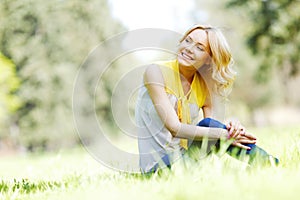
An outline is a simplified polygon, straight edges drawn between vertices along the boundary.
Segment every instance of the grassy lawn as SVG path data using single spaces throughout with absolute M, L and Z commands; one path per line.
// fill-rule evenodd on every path
M 0 161 L 0 199 L 87 199 L 184 199 L 242 199 L 299 199 L 297 191 L 300 187 L 300 127 L 293 127 L 285 128 L 276 127 L 272 128 L 256 129 L 251 130 L 259 137 L 258 145 L 280 159 L 280 167 L 248 167 L 243 163 L 227 156 L 210 155 L 198 163 L 189 162 L 184 166 L 180 161 L 174 165 L 171 172 L 165 170 L 150 177 L 144 177 L 140 175 L 128 174 L 111 170 L 103 166 L 93 159 L 84 149 L 80 148 L 73 150 L 65 150 L 55 153 L 23 155 L 2 157 Z

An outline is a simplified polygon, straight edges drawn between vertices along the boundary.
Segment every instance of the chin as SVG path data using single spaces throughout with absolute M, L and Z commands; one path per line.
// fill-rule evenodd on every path
M 179 64 L 183 66 L 193 66 L 194 64 L 194 62 L 192 61 L 188 61 L 180 57 L 177 58 Z
M 191 60 L 187 60 L 183 58 L 180 56 L 177 57 L 178 62 L 180 65 L 189 66 L 193 65 L 193 61 Z

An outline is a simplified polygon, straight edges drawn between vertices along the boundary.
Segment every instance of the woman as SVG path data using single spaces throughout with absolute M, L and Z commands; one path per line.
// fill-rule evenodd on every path
M 237 122 L 230 122 L 226 125 L 213 119 L 212 112 L 212 94 L 215 93 L 221 96 L 226 97 L 229 93 L 235 78 L 235 73 L 231 67 L 232 57 L 227 43 L 222 33 L 216 28 L 197 25 L 187 31 L 181 40 L 178 49 L 177 55 L 175 60 L 160 62 L 147 66 L 144 76 L 144 85 L 140 90 L 136 108 L 136 121 L 138 128 L 138 138 L 140 157 L 140 162 L 141 172 L 146 173 L 155 171 L 161 166 L 166 166 L 171 167 L 173 161 L 177 159 L 176 155 L 181 155 L 192 146 L 198 146 L 204 138 L 219 140 L 225 138 L 234 140 L 228 149 L 228 153 L 234 152 L 238 156 L 243 148 L 250 155 L 263 155 L 264 158 L 270 158 L 267 153 L 255 145 L 256 141 L 256 137 L 247 132 L 244 127 Z M 207 84 L 199 73 L 204 69 L 208 69 L 209 73 L 204 76 L 213 84 Z M 204 119 L 197 124 L 200 109 L 203 113 Z M 237 151 L 233 151 L 236 147 Z

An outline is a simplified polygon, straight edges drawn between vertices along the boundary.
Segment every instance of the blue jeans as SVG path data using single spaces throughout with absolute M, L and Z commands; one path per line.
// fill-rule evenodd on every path
M 252 149 L 247 150 L 231 145 L 227 148 L 226 153 L 227 153 L 231 156 L 238 159 L 240 158 L 244 151 L 247 156 L 248 154 L 250 158 L 249 160 L 249 164 L 251 164 L 256 160 L 257 160 L 261 163 L 257 163 L 260 164 L 269 163 L 270 161 L 270 156 L 266 151 L 254 144 L 242 144 L 249 147 Z M 205 118 L 198 123 L 197 126 L 227 129 L 225 125 L 218 121 L 210 118 Z M 189 147 L 189 150 L 187 150 L 187 154 L 191 149 L 196 148 L 201 148 L 202 144 L 202 141 L 192 141 L 192 143 Z M 170 169 L 171 169 L 171 163 L 168 155 L 166 155 L 161 158 L 165 165 Z M 145 174 L 151 174 L 157 170 L 159 168 L 159 164 L 156 164 L 150 171 Z M 217 150 L 220 149 L 220 140 L 219 140 L 212 146 L 216 147 Z M 272 157 L 273 158 L 276 165 L 278 165 L 280 161 L 276 158 Z M 210 153 L 210 149 L 208 150 L 209 152 L 207 153 Z
M 241 156 L 242 152 L 245 152 L 246 155 L 249 155 L 249 164 L 253 163 L 255 161 L 253 160 L 258 160 L 260 162 L 266 163 L 270 162 L 270 156 L 266 151 L 254 144 L 242 144 L 249 147 L 252 149 L 247 150 L 231 145 L 228 147 L 226 151 L 229 155 L 239 159 Z M 219 128 L 228 129 L 225 127 L 227 126 L 222 123 L 216 120 L 209 118 L 205 118 L 198 123 L 197 126 L 210 127 L 215 128 Z M 191 145 L 191 147 L 196 146 L 200 147 L 202 142 L 194 141 Z M 220 140 L 218 140 L 215 145 L 216 149 L 220 149 Z M 279 160 L 276 158 L 271 157 L 274 159 L 275 164 L 279 164 Z
M 167 154 L 165 155 L 161 158 L 161 159 L 166 166 L 167 166 L 167 168 L 171 169 L 171 163 L 169 157 L 169 155 Z M 148 172 L 144 173 L 144 174 L 148 175 L 146 174 L 150 175 L 155 172 L 159 169 L 159 165 L 158 163 L 154 165 L 155 166 L 151 168 Z

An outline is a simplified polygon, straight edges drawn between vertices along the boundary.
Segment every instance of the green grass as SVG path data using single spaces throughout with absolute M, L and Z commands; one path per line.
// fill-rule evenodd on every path
M 210 155 L 198 163 L 187 162 L 185 166 L 179 161 L 173 167 L 172 171 L 164 170 L 150 177 L 145 177 L 140 175 L 128 174 L 114 171 L 104 167 L 96 161 L 84 149 L 68 150 L 53 153 L 37 154 L 2 157 L 0 161 L 0 199 L 75 199 L 173 199 L 240 199 L 244 200 L 251 199 L 299 199 L 298 190 L 300 186 L 300 127 L 283 128 L 276 127 L 272 128 L 256 129 L 251 130 L 260 138 L 257 144 L 279 158 L 281 162 L 280 166 L 276 167 L 267 166 L 263 167 L 249 167 L 245 164 L 227 156 Z

